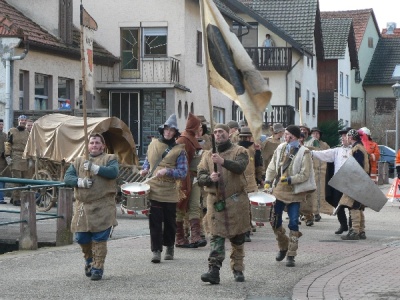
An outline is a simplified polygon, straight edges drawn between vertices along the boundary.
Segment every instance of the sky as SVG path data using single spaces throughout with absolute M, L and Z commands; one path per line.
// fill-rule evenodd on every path
M 319 0 L 320 7 L 320 11 L 337 11 L 348 10 L 365 9 L 372 8 L 373 10 L 381 33 L 383 28 L 387 28 L 387 22 L 394 22 L 397 24 L 396 28 L 400 28 L 400 11 L 399 0 Z

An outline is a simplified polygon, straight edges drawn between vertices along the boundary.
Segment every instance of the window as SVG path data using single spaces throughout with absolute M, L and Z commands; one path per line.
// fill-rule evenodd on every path
M 360 83 L 362 80 L 360 73 L 360 72 L 361 71 L 357 70 L 355 72 L 355 81 L 356 83 Z
M 342 96 L 343 94 L 343 72 L 340 72 L 339 85 L 339 92 Z
M 346 87 L 345 85 L 346 91 L 346 95 L 348 98 L 349 94 L 349 75 L 346 75 Z
M 353 98 L 352 96 L 351 101 L 351 110 L 353 111 L 357 111 L 358 109 L 358 98 Z
M 306 113 L 309 114 L 310 112 L 310 92 L 308 89 L 306 92 Z
M 249 22 L 249 24 L 253 27 L 249 29 L 247 27 L 237 23 L 238 22 L 233 22 L 232 31 L 238 38 L 244 47 L 258 47 L 258 23 L 256 22 Z M 260 43 L 260 44 L 264 41 L 261 41 Z
M 217 107 L 213 107 L 213 116 L 216 123 L 220 123 L 225 124 L 225 109 L 223 108 Z
M 310 66 L 310 59 L 311 58 L 307 57 L 307 66 Z
M 374 38 L 370 37 L 368 39 L 368 46 L 369 48 L 373 48 L 374 46 L 373 39 Z
M 300 103 L 299 105 L 301 94 L 301 87 L 300 83 L 296 82 L 295 93 L 295 109 L 298 110 L 299 110 L 299 109 Z
M 315 95 L 313 92 L 312 105 L 312 115 L 315 116 L 316 114 L 316 104 Z
M 131 28 L 132 29 L 126 28 L 122 28 L 121 31 L 121 77 L 126 78 L 133 78 L 137 77 L 137 71 L 139 68 L 139 60 L 140 55 L 139 50 L 139 29 Z
M 29 73 L 30 72 L 21 70 L 19 73 L 19 110 L 29 109 Z
M 45 75 L 41 74 L 35 74 L 35 98 L 34 109 L 37 110 L 44 110 L 49 109 L 49 96 L 48 98 L 50 87 L 49 89 L 50 76 Z
M 202 46 L 203 39 L 202 36 L 202 32 L 198 31 L 197 32 L 197 45 L 196 58 L 196 62 L 197 64 L 201 64 L 203 63 L 202 59 L 203 55 Z
M 315 68 L 314 67 L 314 57 L 312 57 L 311 60 L 311 69 Z
M 158 28 L 154 27 L 155 28 L 143 28 L 143 50 L 144 56 L 152 56 L 163 57 L 167 56 L 167 27 L 162 27 Z
M 73 80 L 59 77 L 58 80 L 58 107 L 61 107 L 64 103 L 65 105 L 66 100 L 69 100 L 75 97 L 72 97 L 73 89 Z
M 392 114 L 393 110 L 394 112 L 396 108 L 396 99 L 394 98 L 376 98 L 375 105 L 375 113 L 378 114 Z

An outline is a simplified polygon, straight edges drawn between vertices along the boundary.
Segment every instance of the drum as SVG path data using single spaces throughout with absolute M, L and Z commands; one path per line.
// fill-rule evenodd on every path
M 122 202 L 121 207 L 123 213 L 134 214 L 143 214 L 147 215 L 148 213 L 147 196 L 150 191 L 150 185 L 144 183 L 136 182 L 131 183 L 126 183 L 121 186 L 121 191 L 125 198 Z
M 253 221 L 258 225 L 258 223 L 269 222 L 270 220 L 272 210 L 274 203 L 276 199 L 273 195 L 265 193 L 266 192 L 254 192 L 248 194 L 249 200 L 250 200 L 252 220 Z

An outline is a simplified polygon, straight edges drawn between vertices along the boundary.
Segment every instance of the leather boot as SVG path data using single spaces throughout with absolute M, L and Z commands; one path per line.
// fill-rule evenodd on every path
M 346 231 L 348 231 L 348 226 L 346 225 L 341 225 L 337 231 L 335 231 L 335 234 L 341 234 Z
M 200 247 L 203 247 L 207 245 L 207 241 L 206 240 L 201 238 L 201 228 L 200 219 L 192 219 L 191 221 L 190 219 L 191 237 L 191 244 L 193 244 L 197 247 L 194 248 Z
M 85 244 L 80 244 L 84 257 L 85 261 L 85 265 L 84 270 L 85 270 L 85 274 L 87 277 L 91 277 L 91 266 L 93 259 L 92 246 L 92 242 Z
M 295 261 L 294 256 L 287 256 L 286 259 L 286 266 L 289 267 L 294 267 L 295 265 Z
M 281 261 L 286 257 L 287 251 L 288 250 L 282 250 L 278 251 L 278 252 L 276 256 L 276 261 Z
M 184 228 L 184 222 L 182 221 L 177 221 L 176 223 L 177 227 L 176 232 L 176 237 L 175 246 L 178 247 L 187 247 L 189 246 L 189 242 L 188 241 L 185 237 Z
M 201 275 L 201 280 L 204 282 L 208 282 L 212 284 L 219 284 L 220 282 L 220 276 L 219 272 L 220 268 L 216 266 L 212 265 L 209 265 L 209 269 L 208 272 Z
M 107 253 L 107 242 L 93 242 L 92 245 L 93 257 L 93 261 L 91 271 L 91 280 L 98 280 L 102 279 L 104 267 L 104 264 Z
M 166 260 L 173 260 L 174 258 L 174 246 L 168 246 L 166 250 L 166 252 L 164 258 Z

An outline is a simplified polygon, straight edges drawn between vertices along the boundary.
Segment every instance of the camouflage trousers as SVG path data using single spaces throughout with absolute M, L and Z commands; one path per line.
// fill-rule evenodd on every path
M 245 255 L 244 253 L 244 249 L 245 233 L 244 233 L 229 239 L 231 245 L 230 260 L 230 264 L 231 270 L 244 271 L 244 265 L 243 260 Z M 208 260 L 210 266 L 216 266 L 220 268 L 222 267 L 222 263 L 225 258 L 225 238 L 220 236 L 212 235 L 210 241 L 210 252 Z

